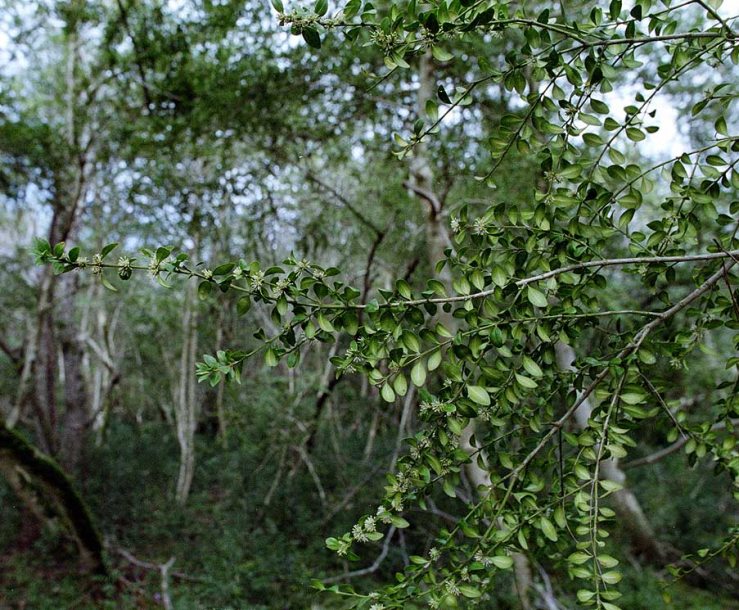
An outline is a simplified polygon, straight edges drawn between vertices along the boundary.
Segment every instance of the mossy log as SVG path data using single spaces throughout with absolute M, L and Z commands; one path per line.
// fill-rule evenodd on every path
M 107 572 L 104 559 L 102 539 L 93 521 L 89 510 L 70 479 L 54 460 L 41 452 L 15 431 L 7 428 L 4 422 L 0 421 L 0 472 L 7 480 L 10 486 L 33 514 L 44 524 L 60 529 L 75 542 L 79 551 L 81 568 L 85 571 L 103 575 Z

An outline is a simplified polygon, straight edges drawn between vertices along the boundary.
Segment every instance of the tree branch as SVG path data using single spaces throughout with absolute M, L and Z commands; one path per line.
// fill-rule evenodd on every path
M 385 539 L 381 553 L 369 567 L 357 570 L 328 578 L 323 580 L 324 583 L 331 583 L 349 579 L 373 573 L 377 570 L 388 555 L 390 542 L 396 530 L 396 526 L 391 526 L 389 529 Z
M 621 465 L 622 470 L 653 464 L 678 451 L 687 444 L 691 437 L 689 436 L 683 436 L 672 444 L 649 455 L 629 461 Z M 711 431 L 723 429 L 726 427 L 726 422 L 718 422 L 711 427 Z M 735 426 L 739 424 L 739 419 L 731 419 L 731 424 Z

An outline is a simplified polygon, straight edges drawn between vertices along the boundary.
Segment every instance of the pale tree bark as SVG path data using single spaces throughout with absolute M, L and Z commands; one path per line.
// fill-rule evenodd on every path
M 78 337 L 78 323 L 75 316 L 74 297 L 78 288 L 78 279 L 73 273 L 56 277 L 49 267 L 44 267 L 40 277 L 35 317 L 30 327 L 25 349 L 16 403 L 8 422 L 11 427 L 20 419 L 26 406 L 32 407 L 39 445 L 45 452 L 56 456 L 67 469 L 75 471 L 80 461 L 88 408 L 87 388 L 82 375 L 82 357 L 84 351 Z M 55 170 L 53 178 L 52 218 L 48 234 L 49 243 L 53 244 L 73 238 L 86 193 L 88 164 L 87 157 L 91 148 L 91 142 L 84 146 L 79 143 L 77 108 L 79 93 L 77 80 L 79 45 L 77 27 L 71 24 L 65 31 L 64 98 L 65 103 L 63 137 L 58 154 L 66 159 L 65 165 Z
M 626 485 L 626 475 L 620 467 L 618 459 L 611 457 L 600 462 L 600 475 L 602 479 L 610 480 L 622 485 L 621 489 L 611 494 L 610 498 L 619 517 L 619 527 L 626 531 L 630 539 L 634 551 L 645 556 L 651 561 L 663 564 L 667 558 L 665 549 L 658 540 L 653 529 L 638 500 L 631 490 Z M 571 346 L 561 343 L 556 343 L 555 348 L 558 367 L 563 371 L 574 371 L 575 352 Z M 587 430 L 593 411 L 593 405 L 589 397 L 583 401 L 574 414 L 575 424 L 582 430 Z
M 196 407 L 196 385 L 194 372 L 197 350 L 197 331 L 196 294 L 197 286 L 195 282 L 189 282 L 185 291 L 181 324 L 183 339 L 180 360 L 179 381 L 175 414 L 177 437 L 180 448 L 180 463 L 176 488 L 176 500 L 178 504 L 184 504 L 188 497 L 193 479 L 195 460 L 194 438 L 197 418 Z
M 225 381 L 221 380 L 217 387 L 215 401 L 215 409 L 218 425 L 218 435 L 219 441 L 225 449 L 227 446 L 227 419 L 225 411 L 224 397 L 225 393 Z M 222 307 L 219 306 L 217 322 L 215 349 L 216 352 L 222 349 L 224 344 L 224 335 L 225 313 Z
M 433 270 L 437 263 L 446 258 L 445 251 L 452 244 L 445 226 L 443 211 L 444 199 L 437 194 L 434 187 L 434 174 L 425 143 L 421 142 L 416 147 L 410 166 L 411 180 L 405 185 L 425 204 L 426 254 Z M 477 458 L 479 450 L 472 442 L 475 430 L 475 421 L 471 420 L 462 433 L 459 446 L 472 457 L 465 469 L 466 474 L 478 492 L 483 493 L 491 484 L 489 471 L 479 465 Z M 431 52 L 427 51 L 419 59 L 419 83 L 417 95 L 417 108 L 420 116 L 425 112 L 426 103 L 434 98 L 436 83 L 434 77 L 434 67 Z M 521 553 L 515 553 L 513 557 L 514 561 L 514 574 L 516 593 L 523 610 L 531 610 L 530 592 L 533 584 L 532 571 L 527 557 Z M 440 310 L 437 314 L 438 320 L 453 334 L 456 329 L 456 322 L 450 313 Z M 451 283 L 451 274 L 447 265 L 436 277 L 449 287 Z
M 90 398 L 87 420 L 95 436 L 95 442 L 99 446 L 102 442 L 111 407 L 113 389 L 120 379 L 120 375 L 116 361 L 115 335 L 120 308 L 118 305 L 110 317 L 105 306 L 100 306 L 102 285 L 96 282 L 89 285 L 88 305 L 83 313 L 79 338 L 85 349 L 82 362 L 84 375 Z

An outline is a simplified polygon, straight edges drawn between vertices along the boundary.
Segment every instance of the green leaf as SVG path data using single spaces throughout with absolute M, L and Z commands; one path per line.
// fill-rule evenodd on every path
M 523 356 L 523 361 L 522 359 L 524 369 L 531 375 L 534 377 L 543 377 L 543 372 L 537 363 L 527 356 Z
M 278 365 L 279 360 L 276 353 L 274 349 L 268 348 L 265 353 L 264 360 L 266 365 L 270 367 L 274 367 Z
M 243 316 L 248 312 L 251 307 L 251 298 L 247 295 L 243 295 L 237 302 L 237 316 Z
M 454 56 L 440 47 L 436 46 L 432 46 L 432 56 L 438 61 L 443 62 L 447 62 L 453 59 Z
M 278 13 L 282 14 L 286 11 L 284 11 L 284 7 L 281 0 L 271 0 L 271 3 L 273 7 Z
M 527 293 L 527 297 L 530 303 L 537 307 L 543 308 L 547 307 L 548 303 L 546 296 L 543 293 L 532 286 L 528 286 Z
M 323 313 L 319 313 L 316 318 L 319 326 L 323 331 L 331 333 L 335 331 L 333 324 L 327 319 Z
M 464 596 L 468 598 L 477 598 L 481 596 L 480 590 L 476 588 L 471 585 L 465 584 L 460 584 L 458 587 L 460 593 Z
M 472 385 L 468 385 L 466 389 L 469 398 L 474 402 L 483 406 L 487 406 L 491 404 L 490 397 L 486 389 L 480 386 Z
M 395 398 L 395 393 L 393 389 L 389 383 L 385 383 L 382 388 L 381 392 L 381 396 L 386 402 L 390 403 L 394 402 Z
M 100 276 L 102 284 L 105 288 L 113 292 L 117 292 L 117 290 L 106 278 L 104 274 L 101 274 Z
M 415 386 L 420 387 L 424 385 L 426 380 L 426 369 L 423 360 L 419 359 L 412 368 L 411 373 L 411 380 Z
M 601 578 L 606 584 L 614 585 L 621 581 L 622 577 L 621 573 L 617 571 L 604 572 L 606 573 L 601 574 Z
M 508 280 L 508 277 L 504 269 L 500 265 L 495 265 L 492 270 L 492 280 L 495 285 L 501 287 L 505 287 Z
M 510 569 L 513 565 L 513 561 L 512 557 L 503 555 L 498 555 L 490 558 L 491 563 L 500 569 Z
M 639 142 L 644 140 L 646 136 L 645 136 L 644 132 L 637 128 L 633 127 L 627 127 L 626 130 L 626 134 L 629 139 L 635 142 Z
M 110 243 L 103 247 L 100 254 L 101 254 L 101 258 L 103 259 L 113 250 L 118 246 L 118 243 Z M 167 254 L 168 255 L 169 254 L 169 250 Z
M 325 15 L 328 9 L 328 4 L 327 0 L 317 0 L 314 6 L 314 13 L 320 17 L 321 16 Z
M 442 354 L 440 349 L 433 352 L 429 357 L 427 363 L 427 367 L 428 371 L 433 371 L 438 368 L 441 362 L 442 358 Z
M 198 285 L 198 289 L 197 291 L 199 300 L 205 300 L 211 293 L 213 289 L 213 284 L 209 281 L 203 281 Z
M 539 386 L 535 381 L 528 377 L 515 373 L 515 378 L 518 384 L 525 388 L 529 389 L 533 389 Z
M 643 402 L 647 398 L 644 394 L 633 392 L 627 392 L 620 395 L 620 400 L 625 403 L 629 405 L 637 405 Z
M 305 27 L 302 31 L 302 36 L 306 43 L 311 47 L 315 49 L 321 49 L 321 40 L 320 36 L 318 32 L 315 28 L 309 27 Z
M 587 553 L 579 551 L 575 552 L 568 556 L 567 561 L 575 565 L 580 565 L 588 561 L 591 556 Z
M 390 515 L 390 521 L 392 525 L 399 529 L 403 529 L 409 527 L 410 523 L 402 517 L 397 515 Z
M 623 487 L 622 485 L 614 481 L 605 479 L 599 481 L 600 486 L 607 492 L 614 492 L 622 489 Z
M 607 569 L 612 568 L 618 565 L 619 561 L 615 558 L 609 555 L 598 555 L 597 559 L 599 564 Z
M 394 391 L 397 395 L 402 397 L 406 395 L 408 387 L 406 378 L 402 372 L 399 372 L 396 376 L 392 386 Z
M 544 516 L 539 519 L 539 524 L 541 528 L 542 532 L 547 538 L 553 542 L 556 542 L 558 539 L 558 535 L 554 526 L 550 520 Z

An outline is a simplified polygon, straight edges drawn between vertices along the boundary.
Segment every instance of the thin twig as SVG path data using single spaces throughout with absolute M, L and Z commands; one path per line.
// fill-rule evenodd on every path
M 632 460 L 621 465 L 622 470 L 653 464 L 678 451 L 690 440 L 691 436 L 683 436 L 672 444 L 656 452 L 646 456 Z M 726 422 L 718 422 L 711 427 L 711 432 L 726 428 Z M 739 419 L 731 419 L 731 424 L 735 426 L 739 424 Z

